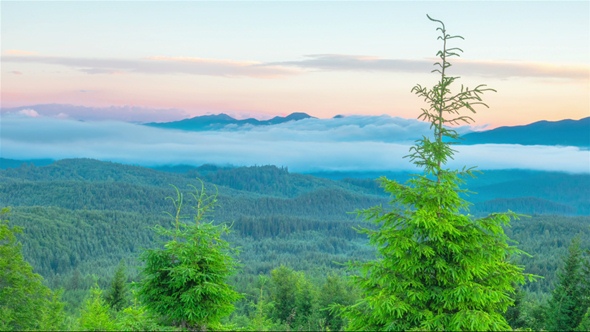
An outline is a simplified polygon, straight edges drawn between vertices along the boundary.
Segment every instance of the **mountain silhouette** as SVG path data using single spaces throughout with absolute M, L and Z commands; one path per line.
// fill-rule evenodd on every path
M 252 118 L 238 120 L 228 115 L 223 113 L 215 115 L 204 115 L 178 121 L 157 123 L 147 123 L 144 125 L 155 127 L 170 129 L 175 129 L 191 131 L 201 131 L 222 129 L 229 125 L 241 126 L 246 125 L 258 126 L 273 125 L 279 124 L 291 121 L 297 121 L 313 117 L 305 113 L 300 112 L 296 112 L 284 117 L 277 116 L 267 120 L 259 120 Z
M 499 144 L 543 145 L 577 146 L 576 147 L 590 148 L 590 116 L 579 120 L 573 120 L 569 119 L 557 121 L 539 121 L 527 125 L 499 127 L 491 130 L 479 132 L 474 132 L 463 135 L 460 144 L 468 145 L 479 144 L 488 144 L 492 143 Z

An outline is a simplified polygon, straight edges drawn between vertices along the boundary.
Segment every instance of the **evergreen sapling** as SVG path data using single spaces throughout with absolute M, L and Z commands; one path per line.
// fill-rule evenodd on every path
M 392 198 L 390 209 L 378 206 L 362 211 L 362 215 L 377 225 L 376 229 L 365 228 L 360 230 L 368 235 L 371 244 L 378 248 L 378 260 L 360 264 L 361 272 L 355 279 L 363 294 L 362 300 L 351 306 L 344 308 L 343 312 L 349 321 L 348 329 L 355 330 L 506 330 L 511 328 L 502 315 L 513 302 L 514 286 L 526 282 L 522 267 L 511 264 L 510 257 L 524 253 L 508 243 L 508 239 L 501 226 L 508 225 L 514 213 L 495 213 L 483 218 L 475 218 L 468 213 L 468 203 L 461 195 L 468 191 L 461 188 L 464 177 L 473 175 L 473 169 L 453 170 L 445 166 L 453 156 L 452 141 L 459 139 L 458 133 L 447 126 L 473 122 L 472 117 L 459 113 L 464 109 L 474 113 L 476 106 L 488 107 L 482 100 L 482 94 L 493 90 L 481 84 L 473 89 L 461 86 L 459 92 L 452 92 L 451 87 L 459 77 L 448 76 L 449 58 L 459 56 L 461 49 L 446 46 L 450 40 L 464 38 L 449 35 L 443 22 L 427 17 L 437 24 L 443 46 L 437 53 L 439 59 L 433 71 L 441 76 L 439 82 L 431 89 L 417 85 L 411 90 L 428 104 L 428 108 L 423 108 L 419 118 L 429 122 L 434 138 L 422 137 L 410 150 L 409 159 L 424 172 L 415 176 L 403 184 L 384 178 L 380 179 L 382 185 Z

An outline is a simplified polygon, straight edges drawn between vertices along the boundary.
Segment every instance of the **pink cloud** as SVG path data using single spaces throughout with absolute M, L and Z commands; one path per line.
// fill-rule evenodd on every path
M 25 109 L 21 110 L 17 113 L 28 117 L 35 118 L 40 117 L 40 114 L 36 111 L 33 109 Z
M 466 75 L 479 75 L 487 77 L 507 78 L 512 77 L 537 77 L 582 80 L 588 80 L 590 73 L 590 68 L 587 64 L 571 65 L 566 65 L 546 63 L 514 62 L 490 60 L 477 61 L 453 58 L 450 63 L 458 63 L 459 65 L 452 67 L 453 74 Z M 417 60 L 407 59 L 389 59 L 372 56 L 337 54 L 315 54 L 306 56 L 303 60 L 296 61 L 276 62 L 271 64 L 276 65 L 297 67 L 303 69 L 311 69 L 329 71 L 363 71 L 386 72 L 427 72 L 431 70 L 433 63 L 438 62 L 439 58 Z
M 82 58 L 51 56 L 9 55 L 2 56 L 2 62 L 37 63 L 60 65 L 73 68 L 89 74 L 118 74 L 131 73 L 154 74 L 180 74 L 214 76 L 231 77 L 276 78 L 299 73 L 301 70 L 294 68 L 275 65 L 267 65 L 263 63 L 251 61 L 241 61 L 184 57 L 170 57 L 160 56 L 143 59 L 88 58 Z
M 479 61 L 455 59 L 454 62 L 459 63 L 456 71 L 460 73 L 479 74 L 483 76 L 500 77 L 543 77 L 548 78 L 577 79 L 588 80 L 590 73 L 590 66 L 586 65 L 573 65 L 530 62 L 491 61 Z

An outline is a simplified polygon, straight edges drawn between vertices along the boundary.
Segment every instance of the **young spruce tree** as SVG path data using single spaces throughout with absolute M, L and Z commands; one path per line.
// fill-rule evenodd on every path
M 111 308 L 117 312 L 121 311 L 127 305 L 128 299 L 127 278 L 125 270 L 125 264 L 123 260 L 121 260 L 118 266 L 107 293 L 105 298 L 106 302 Z
M 549 302 L 547 326 L 547 330 L 564 331 L 570 331 L 575 329 L 581 322 L 588 308 L 589 304 L 586 298 L 586 293 L 588 292 L 585 288 L 590 282 L 584 274 L 583 268 L 585 259 L 583 250 L 581 247 L 581 241 L 579 237 L 575 237 L 572 241 L 568 249 L 568 256 L 564 258 L 563 266 L 558 273 L 558 283 L 552 293 L 552 297 Z
M 387 210 L 379 206 L 361 212 L 377 225 L 377 229 L 362 229 L 379 251 L 379 260 L 361 264 L 361 274 L 355 280 L 364 295 L 361 301 L 344 309 L 343 313 L 349 320 L 349 330 L 506 330 L 510 328 L 502 314 L 513 302 L 514 286 L 525 282 L 524 269 L 509 262 L 510 257 L 523 252 L 510 245 L 502 227 L 508 224 L 514 213 L 498 213 L 479 219 L 468 214 L 468 203 L 460 196 L 467 191 L 461 187 L 463 177 L 472 175 L 472 169 L 455 170 L 446 168 L 446 163 L 454 154 L 450 141 L 458 139 L 458 133 L 446 126 L 473 122 L 472 118 L 459 113 L 464 109 L 475 113 L 474 107 L 478 105 L 486 106 L 481 97 L 484 92 L 493 91 L 482 84 L 471 90 L 462 86 L 458 92 L 452 92 L 451 87 L 458 77 L 448 75 L 449 57 L 458 56 L 461 49 L 446 46 L 450 40 L 463 37 L 448 35 L 443 22 L 427 17 L 438 24 L 443 48 L 436 53 L 440 60 L 433 71 L 440 75 L 440 80 L 431 90 L 418 85 L 411 90 L 427 102 L 428 108 L 423 109 L 419 119 L 430 122 L 434 138 L 423 137 L 410 150 L 409 159 L 424 171 L 403 184 L 381 177 L 382 186 L 392 197 L 391 207 Z
M 138 295 L 147 309 L 159 315 L 167 324 L 192 330 L 220 329 L 220 319 L 234 311 L 234 302 L 241 296 L 228 285 L 226 279 L 235 270 L 235 263 L 228 243 L 220 237 L 229 231 L 225 225 L 214 225 L 203 220 L 206 215 L 216 204 L 217 196 L 206 194 L 204 185 L 201 181 L 201 189 L 194 188 L 195 192 L 191 194 L 196 201 L 194 223 L 186 224 L 180 220 L 183 201 L 183 194 L 177 189 L 177 199 L 170 198 L 175 205 L 174 228 L 170 230 L 160 227 L 155 228 L 160 235 L 171 238 L 161 249 L 149 250 L 143 253 L 144 267 Z

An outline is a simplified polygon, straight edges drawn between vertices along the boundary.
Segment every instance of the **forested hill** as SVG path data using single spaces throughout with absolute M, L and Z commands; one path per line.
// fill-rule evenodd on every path
M 192 166 L 169 166 L 150 168 L 86 159 L 67 159 L 51 163 L 47 160 L 33 161 L 35 165 L 7 159 L 0 159 L 0 180 L 3 184 L 1 190 L 7 190 L 15 185 L 29 187 L 35 192 L 29 198 L 22 197 L 15 201 L 8 199 L 6 203 L 18 203 L 20 199 L 37 202 L 38 196 L 56 197 L 55 192 L 63 191 L 60 186 L 86 188 L 86 192 L 100 191 L 110 186 L 110 199 L 117 201 L 116 188 L 142 188 L 141 192 L 149 191 L 166 192 L 171 191 L 170 184 L 182 188 L 199 178 L 209 184 L 218 186 L 222 198 L 259 199 L 264 195 L 268 199 L 295 199 L 303 195 L 322 198 L 328 193 L 339 193 L 333 197 L 344 195 L 364 200 L 385 202 L 386 198 L 376 179 L 381 175 L 403 182 L 411 175 L 406 172 L 351 172 L 345 173 L 331 172 L 308 174 L 289 173 L 288 169 L 271 166 L 239 167 L 224 167 L 212 165 Z M 471 207 L 471 213 L 482 214 L 509 209 L 520 213 L 539 214 L 590 215 L 590 174 L 575 174 L 521 170 L 487 170 L 472 179 L 467 179 L 466 187 L 473 192 L 467 199 L 475 205 Z M 38 188 L 49 183 L 60 183 L 43 190 Z M 344 211 L 352 211 L 359 207 L 351 207 Z M 78 200 L 65 201 L 72 205 Z M 45 166 L 37 167 L 37 163 Z
M 219 189 L 219 205 L 212 217 L 215 221 L 231 223 L 233 231 L 230 241 L 241 250 L 242 273 L 236 277 L 249 280 L 282 264 L 319 274 L 335 269 L 343 269 L 341 264 L 351 259 L 371 258 L 374 254 L 365 237 L 353 230 L 363 223 L 353 211 L 381 204 L 386 205 L 389 200 L 374 178 L 379 174 L 318 174 L 325 177 L 291 173 L 286 169 L 273 166 L 239 167 L 199 166 L 171 166 L 154 169 L 86 159 L 68 159 L 41 166 L 1 159 L 4 170 L 0 170 L 0 206 L 12 206 L 11 222 L 24 227 L 22 238 L 24 255 L 53 286 L 76 287 L 69 284 L 74 275 L 96 274 L 102 286 L 107 283 L 120 259 L 125 259 L 132 270 L 142 249 L 153 247 L 157 242 L 151 229 L 154 225 L 171 226 L 172 219 L 163 212 L 171 212 L 173 208 L 167 197 L 175 195 L 173 184 L 187 194 L 190 185 L 200 187 L 197 177 L 203 180 L 209 193 Z M 549 288 L 560 257 L 574 233 L 590 235 L 589 217 L 556 217 L 549 214 L 590 215 L 590 175 L 507 170 L 486 172 L 466 185 L 478 194 L 467 198 L 476 204 L 470 209 L 473 214 L 511 210 L 528 214 L 547 214 L 515 222 L 510 235 L 522 244 L 522 249 L 532 251 L 534 258 L 525 258 L 528 269 L 547 278 L 531 286 L 545 293 Z M 192 215 L 190 195 L 186 195 L 184 215 Z M 408 173 L 390 173 L 386 176 L 402 180 L 408 177 Z

